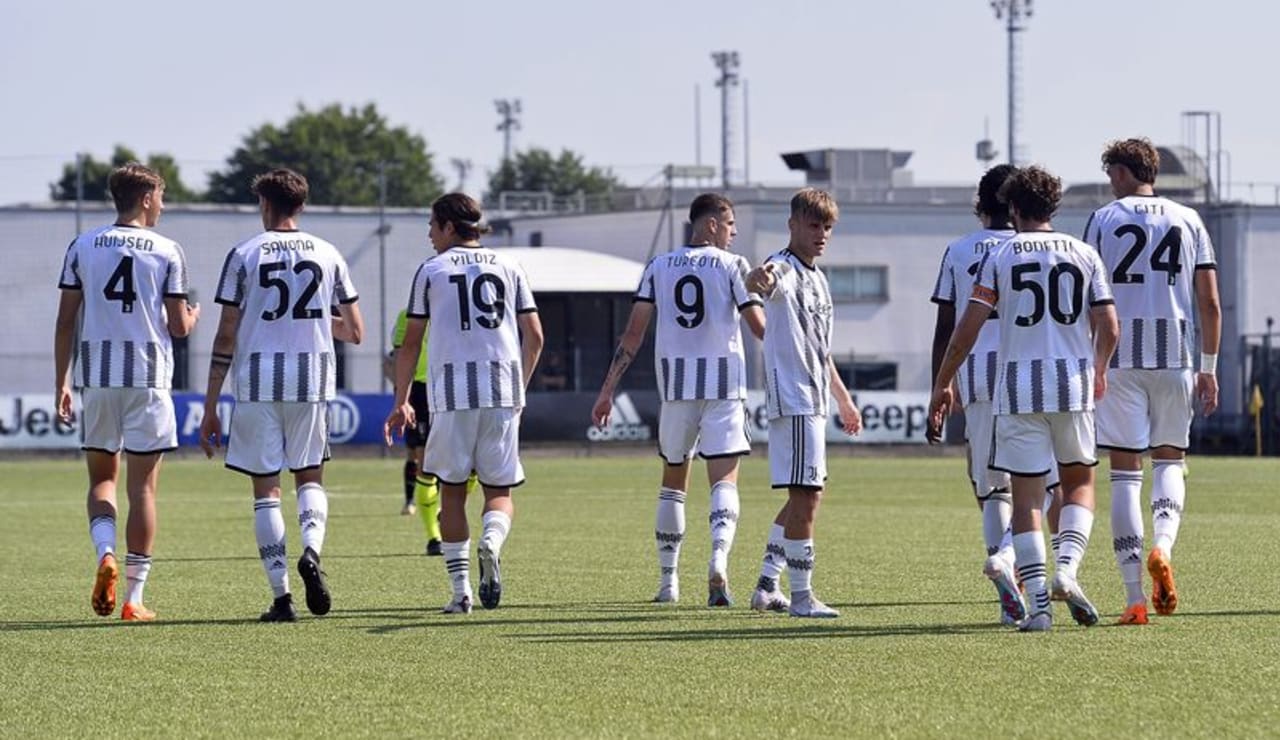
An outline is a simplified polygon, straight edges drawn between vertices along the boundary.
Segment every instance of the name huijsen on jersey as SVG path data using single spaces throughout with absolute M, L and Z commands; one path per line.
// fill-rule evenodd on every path
M 94 248 L 125 248 L 148 252 L 154 251 L 154 240 L 145 237 L 133 235 L 103 234 L 94 238 L 93 244 Z

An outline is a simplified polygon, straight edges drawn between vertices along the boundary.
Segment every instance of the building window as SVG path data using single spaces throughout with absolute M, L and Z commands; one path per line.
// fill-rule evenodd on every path
M 888 302 L 888 291 L 887 266 L 871 266 L 867 265 L 841 266 L 822 267 L 827 277 L 830 285 L 833 302 L 837 303 Z

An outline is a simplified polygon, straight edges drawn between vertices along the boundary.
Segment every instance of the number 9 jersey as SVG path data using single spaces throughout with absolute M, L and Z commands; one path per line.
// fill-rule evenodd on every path
M 407 309 L 408 318 L 427 319 L 431 322 L 427 337 L 429 406 L 433 413 L 486 408 L 521 408 L 525 405 L 521 346 L 516 315 L 538 311 L 528 279 L 520 264 L 497 251 L 484 247 L 455 246 L 423 262 L 415 273 Z
M 170 389 L 173 370 L 172 345 L 165 314 L 164 298 L 187 298 L 189 282 L 185 257 L 176 242 L 142 227 L 112 225 L 85 232 L 72 242 L 67 250 L 58 287 L 83 292 L 83 319 L 78 356 L 78 371 L 72 375 L 78 387 L 150 388 Z
M 235 379 L 237 400 L 248 402 L 315 402 L 331 400 L 335 395 L 335 366 L 330 308 L 358 300 L 345 260 L 334 245 L 304 231 L 267 231 L 234 247 L 225 259 L 214 300 L 221 305 L 238 307 L 243 311 L 237 332 L 232 374 Z

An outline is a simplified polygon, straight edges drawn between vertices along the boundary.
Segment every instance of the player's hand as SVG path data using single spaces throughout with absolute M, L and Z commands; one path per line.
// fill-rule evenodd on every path
M 199 303 L 187 304 L 187 312 L 193 324 L 198 321 L 201 311 Z
M 591 419 L 593 424 L 598 428 L 603 429 L 609 424 L 613 405 L 613 400 L 611 395 L 601 394 L 593 406 L 591 413 Z
M 73 405 L 71 389 L 65 385 L 59 385 L 56 392 L 56 406 L 58 419 L 66 423 L 71 423 L 73 416 Z
M 1218 407 L 1219 399 L 1219 388 L 1216 375 L 1211 373 L 1197 373 L 1195 377 L 1195 393 L 1201 404 L 1203 412 L 1206 417 L 1212 415 Z
M 748 274 L 746 281 L 746 287 L 751 292 L 763 295 L 771 295 L 777 285 L 776 267 L 774 263 L 767 263 L 751 270 Z
M 1101 400 L 1104 396 L 1108 386 L 1107 382 L 1105 369 L 1098 369 L 1095 371 L 1094 392 L 1095 401 Z
M 935 388 L 930 401 L 929 414 L 926 427 L 926 440 L 931 444 L 936 444 L 942 441 L 943 431 L 947 417 L 952 409 L 955 402 L 955 395 L 952 387 L 948 386 L 943 388 Z
M 852 403 L 841 404 L 839 411 L 839 417 L 842 430 L 847 434 L 853 436 L 859 434 L 862 428 L 862 419 L 859 409 Z
M 221 446 L 222 430 L 221 421 L 215 409 L 206 408 L 199 430 L 199 445 L 209 459 L 213 458 L 215 449 Z
M 416 424 L 416 416 L 412 407 L 408 402 L 393 408 L 384 423 L 384 439 L 387 446 L 393 446 L 393 431 L 403 437 L 405 427 Z

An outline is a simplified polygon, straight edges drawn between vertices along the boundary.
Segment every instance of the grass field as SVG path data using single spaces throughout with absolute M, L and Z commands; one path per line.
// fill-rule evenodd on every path
M 1274 735 L 1280 719 L 1279 460 L 1195 459 L 1182 535 L 1174 555 L 1181 595 L 1179 613 L 1140 629 L 1109 626 L 1124 605 L 1112 554 L 1105 487 L 1081 579 L 1109 625 L 1080 629 L 1060 604 L 1053 633 L 1026 636 L 998 626 L 994 592 L 979 572 L 983 558 L 978 516 L 962 480 L 960 459 L 836 457 L 818 525 L 816 587 L 843 617 L 818 623 L 750 612 L 745 606 L 778 495 L 767 490 L 764 456 L 756 455 L 744 469 L 741 519 L 730 571 L 739 605 L 728 611 L 703 608 L 707 540 L 705 483 L 688 499 L 689 534 L 682 558 L 684 602 L 675 608 L 648 604 L 657 581 L 651 534 L 659 462 L 651 458 L 530 458 L 503 564 L 506 585 L 501 609 L 457 618 L 437 614 L 449 594 L 441 560 L 424 558 L 418 518 L 399 517 L 399 460 L 334 460 L 328 472 L 331 507 L 325 557 L 335 604 L 329 616 L 281 625 L 255 622 L 271 598 L 256 554 L 247 481 L 217 464 L 191 459 L 168 461 L 161 480 L 160 531 L 147 600 L 163 621 L 137 626 L 93 616 L 88 603 L 94 563 L 83 510 L 83 465 L 74 461 L 0 462 L 0 736 L 897 736 L 1063 736 L 1166 737 Z M 285 503 L 292 560 L 299 553 L 292 500 Z

